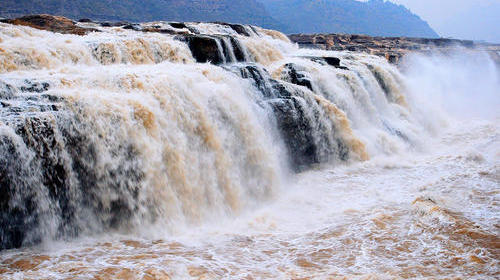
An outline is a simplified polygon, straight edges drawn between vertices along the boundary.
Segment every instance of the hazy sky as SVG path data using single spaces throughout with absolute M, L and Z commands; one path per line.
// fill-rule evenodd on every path
M 404 5 L 423 19 L 427 21 L 436 32 L 443 37 L 450 37 L 467 39 L 482 40 L 493 42 L 500 43 L 500 0 L 389 0 Z

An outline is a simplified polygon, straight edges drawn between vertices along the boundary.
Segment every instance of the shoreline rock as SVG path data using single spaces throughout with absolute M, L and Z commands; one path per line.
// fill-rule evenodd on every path
M 5 19 L 0 22 L 2 22 L 16 25 L 20 25 L 27 26 L 38 29 L 43 30 L 59 33 L 66 34 L 85 35 L 91 32 L 98 32 L 98 29 L 88 28 L 84 28 L 79 26 L 72 20 L 64 17 L 45 14 L 38 15 L 29 15 L 22 17 L 14 19 Z
M 456 48 L 472 49 L 477 49 L 487 51 L 497 63 L 500 63 L 500 58 L 497 52 L 500 51 L 500 45 L 477 42 L 469 40 L 463 40 L 444 38 L 439 38 L 435 39 L 431 38 L 393 37 L 374 37 L 366 35 L 348 34 L 292 34 L 288 36 L 291 41 L 298 44 L 302 48 L 312 48 L 326 50 L 363 52 L 379 56 L 384 57 L 391 63 L 398 64 L 403 56 L 412 52 L 423 53 L 433 51 L 446 52 Z

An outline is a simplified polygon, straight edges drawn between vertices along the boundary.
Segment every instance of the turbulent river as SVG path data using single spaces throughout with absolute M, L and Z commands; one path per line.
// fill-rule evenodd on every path
M 101 30 L 82 36 L 61 34 L 0 23 L 0 251 L 0 279 L 499 279 L 500 271 L 500 71 L 485 53 L 462 50 L 446 54 L 410 55 L 396 68 L 383 58 L 361 53 L 300 49 L 280 33 L 251 26 L 200 23 L 172 24 L 160 22 L 124 28 L 83 24 Z M 144 32 L 153 24 L 166 32 Z

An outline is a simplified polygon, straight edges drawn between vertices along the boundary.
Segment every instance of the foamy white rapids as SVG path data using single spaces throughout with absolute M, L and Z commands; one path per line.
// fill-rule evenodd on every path
M 0 219 L 0 279 L 497 279 L 500 274 L 500 75 L 497 66 L 483 53 L 458 51 L 447 55 L 409 56 L 399 68 L 378 57 L 360 53 L 300 49 L 279 32 L 255 27 L 205 23 L 175 24 L 157 22 L 138 25 L 133 28 L 103 27 L 89 22 L 81 25 L 101 30 L 84 36 L 66 35 L 0 23 Z M 217 61 L 198 62 L 189 40 L 197 36 L 214 40 Z M 150 26 L 165 32 L 143 32 Z M 329 61 L 339 57 L 340 66 Z

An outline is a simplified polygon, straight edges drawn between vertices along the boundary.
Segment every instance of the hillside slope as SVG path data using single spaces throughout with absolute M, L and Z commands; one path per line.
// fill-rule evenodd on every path
M 287 33 L 339 33 L 362 34 L 377 36 L 398 36 L 438 38 L 438 34 L 424 21 L 403 6 L 381 0 L 371 0 L 367 2 L 362 2 L 354 0 L 259 0 L 263 3 L 274 18 L 288 26 Z
M 371 0 L 367 2 L 362 2 L 354 0 L 143 0 L 85 0 L 1 0 L 0 9 L 0 17 L 17 17 L 29 14 L 37 14 L 44 13 L 64 16 L 74 19 L 87 18 L 104 21 L 131 21 L 140 22 L 157 20 L 178 21 L 219 21 L 259 25 L 266 28 L 276 29 L 288 33 L 353 33 L 380 36 L 439 37 L 428 24 L 403 6 L 380 0 Z
M 255 0 L 123 0 L 119 1 L 113 0 L 1 0 L 0 9 L 0 16 L 9 18 L 22 16 L 28 14 L 39 14 L 44 13 L 65 16 L 73 19 L 88 18 L 96 20 L 115 21 L 122 20 L 140 22 L 158 20 L 181 21 L 220 21 L 251 24 L 278 29 L 284 29 L 281 25 L 269 15 L 263 5 Z

